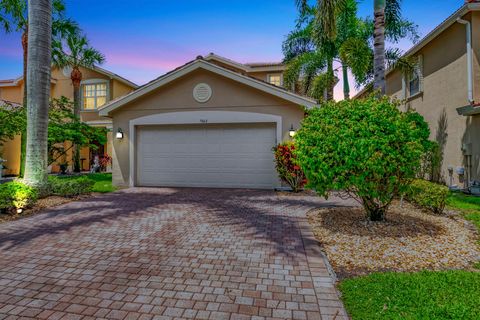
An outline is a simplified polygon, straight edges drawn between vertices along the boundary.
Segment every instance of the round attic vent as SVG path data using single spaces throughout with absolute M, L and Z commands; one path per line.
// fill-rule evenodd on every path
M 193 94 L 194 99 L 198 102 L 203 103 L 207 102 L 211 97 L 212 95 L 212 90 L 210 86 L 208 84 L 204 83 L 199 83 L 194 87 Z

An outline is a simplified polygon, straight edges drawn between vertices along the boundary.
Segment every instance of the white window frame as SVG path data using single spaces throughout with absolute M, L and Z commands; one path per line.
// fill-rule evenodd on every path
M 402 88 L 404 99 L 413 98 L 423 94 L 424 88 L 423 81 L 424 83 L 423 70 L 423 55 L 419 55 L 418 57 L 417 55 L 417 62 L 412 73 L 416 73 L 418 75 L 418 79 L 419 85 L 418 92 L 412 94 L 410 88 L 410 84 L 412 80 L 412 75 L 410 74 L 404 75 L 402 79 Z
M 84 108 L 84 91 L 85 85 L 87 85 L 106 84 L 106 100 L 105 104 L 107 104 L 110 100 L 110 81 L 107 79 L 89 79 L 81 82 L 80 91 L 81 89 L 81 97 L 80 101 L 81 105 L 81 110 L 84 111 L 95 111 L 99 109 L 100 108 L 96 105 L 97 103 L 96 95 L 95 97 L 95 107 L 92 109 L 88 109 Z
M 270 77 L 273 76 L 280 76 L 280 85 L 278 86 L 283 86 L 283 74 L 281 73 L 269 73 L 271 74 L 267 74 L 267 82 L 270 84 L 275 85 L 270 82 Z

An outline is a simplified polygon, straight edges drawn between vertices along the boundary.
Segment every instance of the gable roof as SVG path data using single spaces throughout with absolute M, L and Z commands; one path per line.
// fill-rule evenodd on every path
M 127 85 L 134 88 L 135 89 L 139 87 L 138 85 L 132 82 L 127 79 L 105 69 L 101 68 L 97 66 L 92 66 L 94 67 L 84 67 L 84 68 L 93 70 L 110 78 L 110 79 L 114 79 Z M 19 82 L 24 80 L 23 79 L 23 75 L 15 79 L 0 80 L 0 87 L 11 87 L 18 86 Z M 52 78 L 51 79 L 51 83 L 56 83 L 58 79 Z
M 244 71 L 248 73 L 254 72 L 277 71 L 284 71 L 287 67 L 281 62 L 254 62 L 242 64 L 227 58 L 211 53 L 203 58 L 207 61 L 217 61 L 222 63 Z
M 140 87 L 136 90 L 126 95 L 111 101 L 104 106 L 99 111 L 99 115 L 106 116 L 111 112 L 134 100 L 175 80 L 189 73 L 198 69 L 203 69 L 230 79 L 278 97 L 296 104 L 310 108 L 318 104 L 315 100 L 290 92 L 280 87 L 275 86 L 263 81 L 230 70 L 210 62 L 206 61 L 200 56 L 195 60 L 191 61 L 184 65 L 167 73 L 164 75 Z
M 467 0 L 467 2 L 461 7 L 441 23 L 429 33 L 422 39 L 412 47 L 402 56 L 406 56 L 405 57 L 414 55 L 417 53 L 429 43 L 437 37 L 456 22 L 460 18 L 464 16 L 471 11 L 480 11 L 480 2 L 477 0 Z M 354 98 L 361 96 L 367 92 L 373 87 L 369 84 L 356 94 Z M 391 68 L 387 70 L 386 75 L 388 75 L 393 72 L 396 68 Z
M 10 79 L 0 80 L 0 87 L 14 87 L 18 86 L 21 81 L 23 81 L 23 76 L 21 76 L 15 79 Z M 51 78 L 51 83 L 55 84 L 57 81 L 57 79 L 53 78 Z

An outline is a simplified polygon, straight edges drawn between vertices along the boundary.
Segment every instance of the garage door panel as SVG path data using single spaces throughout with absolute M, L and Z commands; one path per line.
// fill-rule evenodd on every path
M 277 181 L 271 148 L 275 144 L 276 133 L 274 124 L 226 124 L 222 125 L 159 126 L 140 127 L 137 132 L 137 185 L 144 186 L 174 186 L 272 188 Z

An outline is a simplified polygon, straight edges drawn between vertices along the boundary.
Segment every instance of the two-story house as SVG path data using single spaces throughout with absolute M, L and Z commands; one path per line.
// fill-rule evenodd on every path
M 99 116 L 98 109 L 106 103 L 110 101 L 126 94 L 138 87 L 136 84 L 120 76 L 99 67 L 92 68 L 81 68 L 83 79 L 81 85 L 81 120 L 93 126 L 111 128 L 111 120 L 107 118 Z M 51 97 L 54 98 L 66 97 L 73 101 L 73 86 L 70 77 L 69 70 L 65 70 L 53 68 L 51 76 Z M 1 157 L 6 160 L 4 174 L 15 175 L 19 173 L 20 165 L 20 135 L 13 140 L 5 143 L 1 153 Z M 21 104 L 23 100 L 24 84 L 23 77 L 10 80 L 0 80 L 0 100 Z M 82 170 L 89 170 L 92 158 L 96 155 L 111 154 L 111 130 L 108 132 L 108 140 L 107 144 L 98 146 L 98 150 L 93 151 L 88 148 L 81 149 Z M 72 164 L 72 152 L 67 152 L 66 162 Z M 53 172 L 58 170 L 58 163 L 54 163 L 52 167 Z M 65 142 L 65 149 L 68 150 L 70 146 L 68 142 Z
M 82 68 L 83 80 L 81 86 L 82 97 L 81 104 L 82 108 L 81 115 L 81 120 L 93 126 L 105 127 L 109 129 L 107 143 L 99 146 L 98 150 L 90 150 L 86 148 L 81 149 L 82 169 L 89 170 L 95 155 L 114 154 L 112 147 L 114 139 L 112 132 L 112 122 L 111 118 L 99 115 L 99 110 L 105 105 L 115 101 L 128 94 L 148 86 L 148 83 L 140 87 L 128 80 L 104 69 L 96 67 L 90 69 Z M 242 64 L 211 53 L 202 59 L 222 68 L 252 79 L 258 80 L 272 86 L 280 88 L 283 86 L 283 73 L 286 67 L 281 63 L 252 63 Z M 73 87 L 69 75 L 69 70 L 62 70 L 53 68 L 52 75 L 51 98 L 57 98 L 64 96 L 73 100 Z M 20 136 L 6 143 L 0 153 L 7 162 L 5 164 L 8 169 L 3 174 L 18 175 L 20 164 Z M 21 103 L 23 99 L 23 78 L 11 80 L 0 80 L 0 100 L 17 103 Z M 72 154 L 68 151 L 66 161 L 72 165 Z M 52 167 L 52 171 L 59 171 L 57 162 Z M 65 150 L 70 147 L 69 142 L 65 142 Z M 270 146 L 267 151 L 270 152 Z
M 442 136 L 447 138 L 443 148 L 444 157 L 442 173 L 447 184 L 456 184 L 461 187 L 468 181 L 480 180 L 480 19 L 480 0 L 470 0 L 439 25 L 424 38 L 409 50 L 405 54 L 417 61 L 415 70 L 409 74 L 404 74 L 398 69 L 388 70 L 386 75 L 387 89 L 387 94 L 403 101 L 403 108 L 412 108 L 421 114 L 429 124 L 431 131 L 431 138 L 442 140 Z M 356 97 L 362 97 L 372 91 L 370 87 L 360 92 Z

